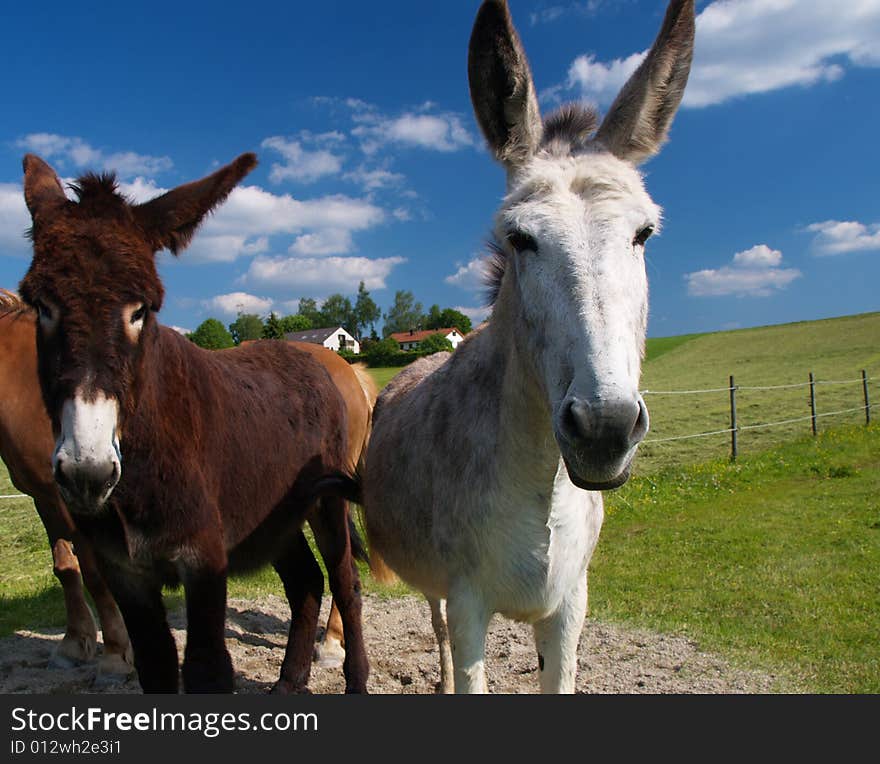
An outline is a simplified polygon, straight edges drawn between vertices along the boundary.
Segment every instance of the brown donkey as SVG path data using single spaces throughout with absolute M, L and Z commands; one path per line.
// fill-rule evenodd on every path
M 50 660 L 50 666 L 61 667 L 91 661 L 97 654 L 97 628 L 84 595 L 83 582 L 91 595 L 100 620 L 103 638 L 103 651 L 98 662 L 97 683 L 111 682 L 133 672 L 131 648 L 123 620 L 115 601 L 100 573 L 88 540 L 77 530 L 60 496 L 52 474 L 51 457 L 54 447 L 51 425 L 41 396 L 37 372 L 36 333 L 36 313 L 21 302 L 18 296 L 0 288 L 0 457 L 7 467 L 15 487 L 32 497 L 49 540 L 54 572 L 63 589 L 66 615 L 66 633 Z M 357 468 L 366 447 L 377 388 L 363 366 L 354 365 L 355 376 L 337 354 L 318 346 L 293 343 L 320 357 L 344 395 L 348 408 L 350 464 Z M 322 639 L 315 647 L 315 661 L 323 667 L 341 665 L 344 656 L 342 621 L 334 602 Z M 312 520 L 320 548 L 328 543 L 321 534 L 323 527 L 318 516 Z M 364 394 L 358 393 L 358 382 Z
M 96 625 L 84 596 L 83 581 L 94 601 L 102 628 L 104 649 L 98 665 L 98 678 L 104 680 L 128 674 L 133 670 L 130 643 L 120 612 L 98 569 L 89 543 L 77 530 L 59 494 L 52 475 L 50 461 L 54 440 L 37 381 L 37 359 L 35 349 L 35 315 L 11 293 L 0 289 L 0 455 L 16 488 L 32 497 L 48 537 L 53 559 L 54 573 L 63 588 L 67 622 L 65 635 L 55 652 L 50 663 L 61 666 L 93 660 L 98 645 Z
M 52 460 L 55 480 L 78 526 L 92 543 L 101 569 L 122 612 L 131 640 L 141 686 L 147 692 L 177 692 L 178 660 L 161 597 L 162 585 L 182 582 L 186 596 L 187 638 L 182 675 L 186 692 L 231 692 L 233 669 L 224 641 L 227 572 L 272 563 L 282 580 L 292 609 L 291 632 L 276 692 L 294 692 L 306 689 L 324 579 L 302 532 L 303 523 L 320 497 L 320 509 L 311 515 L 343 623 L 346 647 L 344 667 L 347 691 L 365 691 L 368 670 L 361 629 L 360 585 L 352 560 L 345 495 L 352 494 L 349 405 L 327 366 L 317 355 L 285 343 L 265 342 L 229 351 L 204 351 L 155 320 L 165 294 L 155 266 L 155 254 L 164 247 L 176 254 L 190 242 L 199 224 L 257 163 L 254 154 L 246 154 L 206 178 L 179 187 L 144 204 L 132 205 L 117 193 L 113 176 L 84 175 L 75 186 L 77 201 L 68 200 L 53 169 L 33 154 L 24 158 L 25 200 L 32 216 L 33 262 L 19 289 L 24 300 L 38 311 L 37 350 L 40 383 L 57 442 Z M 365 392 L 351 368 L 352 386 L 363 399 Z

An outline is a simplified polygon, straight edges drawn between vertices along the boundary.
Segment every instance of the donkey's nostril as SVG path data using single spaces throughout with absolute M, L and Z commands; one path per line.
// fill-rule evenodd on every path
M 650 420 L 647 408 L 641 397 L 637 400 L 638 406 L 638 414 L 630 436 L 633 445 L 640 443 L 648 433 Z

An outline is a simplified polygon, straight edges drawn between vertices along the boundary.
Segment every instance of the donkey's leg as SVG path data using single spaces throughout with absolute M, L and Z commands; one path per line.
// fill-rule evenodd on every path
M 184 691 L 188 693 L 232 693 L 234 686 L 232 661 L 225 642 L 227 591 L 227 556 L 220 530 L 216 527 L 203 530 L 200 536 L 189 542 L 189 558 L 184 567 L 182 577 L 186 598 L 187 634 L 182 671 Z
M 92 660 L 96 654 L 97 636 L 96 624 L 84 596 L 79 564 L 70 542 L 73 536 L 74 524 L 60 500 L 34 499 L 35 506 L 47 535 L 53 558 L 53 571 L 63 590 L 66 615 L 66 633 L 50 659 L 50 666 L 67 667 L 74 664 Z
M 449 632 L 444 612 L 445 608 L 443 600 L 427 597 L 431 612 L 432 626 L 437 639 L 440 659 L 440 669 L 441 679 L 439 688 L 441 693 L 448 694 L 454 692 L 453 675 L 453 663 Z
M 79 565 L 71 544 L 67 539 L 59 538 L 52 543 L 53 571 L 62 586 L 64 598 L 67 622 L 65 635 L 56 648 L 49 662 L 50 666 L 65 668 L 83 662 L 91 661 L 96 656 L 97 642 L 97 627 L 92 614 L 85 600 Z
M 323 592 L 323 575 L 301 530 L 289 548 L 273 564 L 283 583 L 291 609 L 290 630 L 280 677 L 273 689 L 273 693 L 282 694 L 306 692 L 310 672 L 313 647 L 315 641 L 321 600 Z
M 454 671 L 455 693 L 488 693 L 485 671 L 485 643 L 488 626 L 492 614 L 482 601 L 476 591 L 465 582 L 450 590 L 447 600 L 447 616 L 451 642 Z
M 179 669 L 177 648 L 167 621 L 162 595 L 161 582 L 149 572 L 110 562 L 105 557 L 99 557 L 100 571 L 119 607 L 129 635 L 134 656 L 134 664 L 142 688 L 145 693 L 178 693 Z
M 331 607 L 326 627 L 323 636 L 320 641 L 316 643 L 314 651 L 314 664 L 323 668 L 337 668 L 342 666 L 345 657 L 343 624 L 335 598 L 331 601 Z
M 90 544 L 78 530 L 74 535 L 75 548 L 82 571 L 82 578 L 95 604 L 102 629 L 103 653 L 99 659 L 97 682 L 102 683 L 109 683 L 130 675 L 134 670 L 132 649 L 121 613 L 106 583 L 100 573 Z
M 345 654 L 343 665 L 347 693 L 366 693 L 369 668 L 363 641 L 362 624 L 362 609 L 359 574 L 352 558 L 349 531 L 348 503 L 343 499 L 335 497 L 326 497 L 321 500 L 318 510 L 311 521 L 317 543 L 327 568 L 332 596 L 341 616 L 345 645 Z
M 577 665 L 577 649 L 584 622 L 587 606 L 587 579 L 585 574 L 579 578 L 576 586 L 568 593 L 559 609 L 551 616 L 534 624 L 534 631 L 538 656 L 541 692 L 574 694 Z

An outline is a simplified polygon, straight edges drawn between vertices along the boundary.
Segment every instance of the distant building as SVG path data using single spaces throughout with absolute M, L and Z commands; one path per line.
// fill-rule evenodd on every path
M 454 350 L 464 338 L 457 328 L 453 327 L 451 328 L 446 328 L 426 330 L 411 330 L 407 332 L 394 333 L 390 335 L 399 345 L 402 351 L 416 350 L 424 339 L 435 334 L 440 334 L 450 341 Z
M 285 335 L 284 339 L 289 341 L 302 342 L 321 345 L 335 351 L 343 349 L 356 354 L 360 354 L 360 343 L 342 327 L 329 327 L 289 333 Z

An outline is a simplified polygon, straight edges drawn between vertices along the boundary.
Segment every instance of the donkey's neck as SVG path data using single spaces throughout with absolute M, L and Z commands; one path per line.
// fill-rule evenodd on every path
M 553 432 L 550 411 L 545 394 L 531 364 L 521 353 L 515 340 L 515 323 L 496 305 L 496 313 L 478 338 L 479 346 L 474 348 L 483 363 L 496 365 L 501 370 L 494 375 L 480 375 L 480 379 L 491 379 L 493 384 L 480 389 L 480 394 L 497 401 L 498 418 L 497 445 L 498 468 L 505 480 L 512 480 L 522 491 L 549 493 L 553 485 L 559 464 L 560 454 Z

